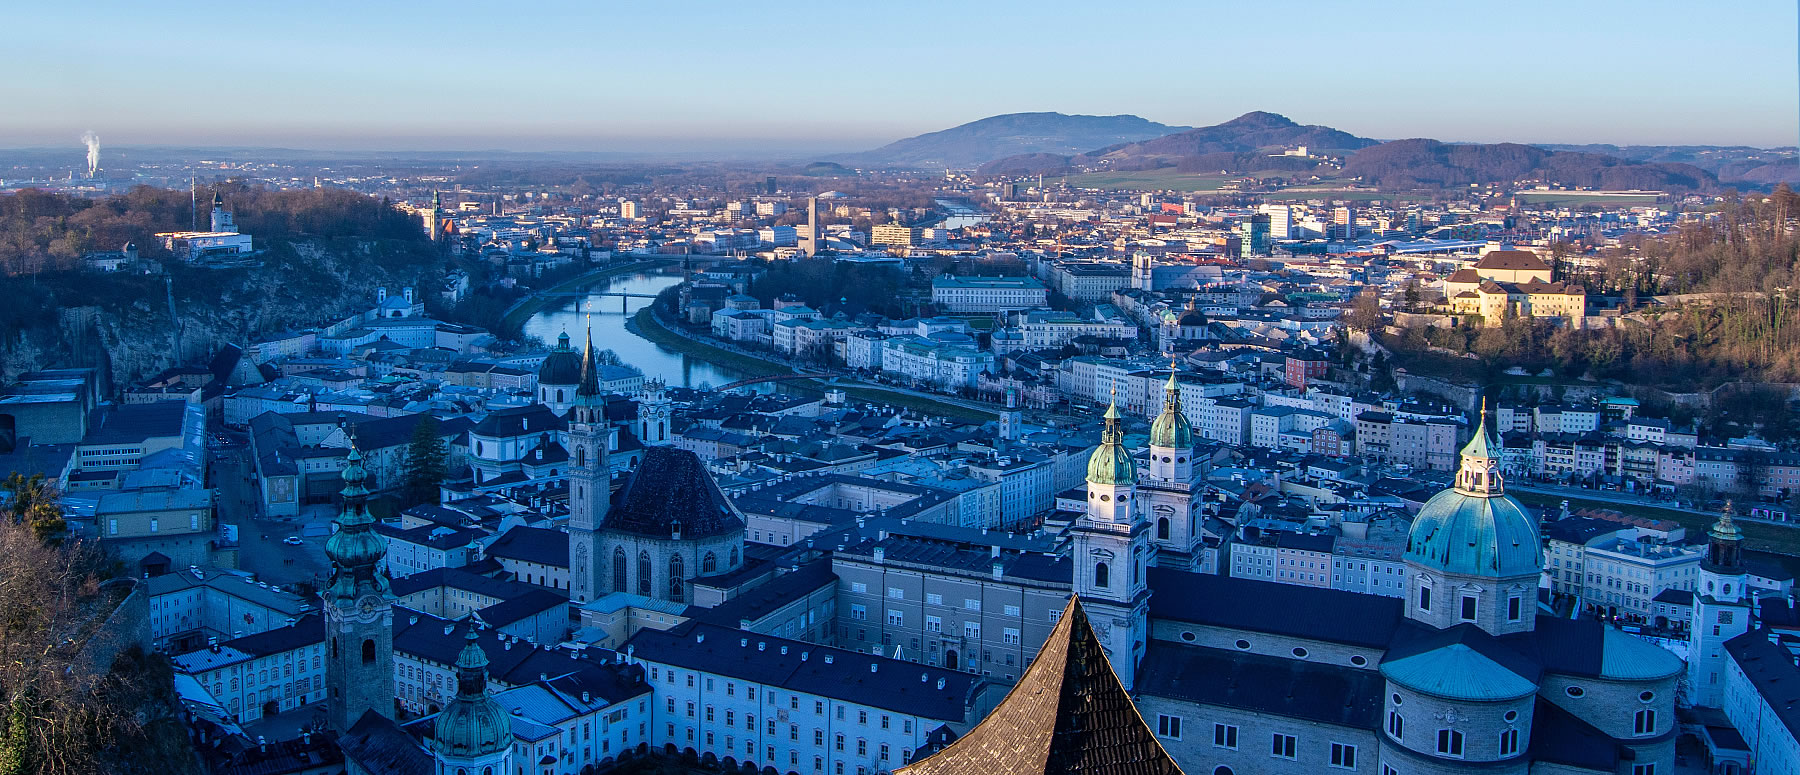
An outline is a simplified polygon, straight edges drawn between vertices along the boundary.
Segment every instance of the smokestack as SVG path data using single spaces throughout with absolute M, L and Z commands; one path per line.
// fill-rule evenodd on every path
M 98 175 L 100 146 L 98 135 L 91 130 L 83 134 L 81 140 L 86 147 L 86 156 L 88 167 L 87 178 L 92 179 Z

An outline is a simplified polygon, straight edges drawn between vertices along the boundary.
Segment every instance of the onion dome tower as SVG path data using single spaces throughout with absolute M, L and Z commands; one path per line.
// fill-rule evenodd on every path
M 458 773 L 489 775 L 505 775 L 511 771 L 512 736 L 510 718 L 505 709 L 487 692 L 487 656 L 478 643 L 478 632 L 472 625 L 465 637 L 466 643 L 456 660 L 457 694 L 435 720 L 430 748 L 436 761 L 439 775 Z
M 332 577 L 322 596 L 330 659 L 327 669 L 329 715 L 332 726 L 342 734 L 368 711 L 391 717 L 394 708 L 392 628 L 392 596 L 387 571 L 382 567 L 387 541 L 373 531 L 375 521 L 368 511 L 367 474 L 353 439 L 343 472 L 342 509 L 335 521 L 337 528 L 324 547 L 332 565 Z

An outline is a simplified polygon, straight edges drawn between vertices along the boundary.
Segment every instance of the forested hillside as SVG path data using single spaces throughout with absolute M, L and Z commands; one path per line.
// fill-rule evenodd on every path
M 267 332 L 327 323 L 368 306 L 378 285 L 431 287 L 443 270 L 443 261 L 427 239 L 418 220 L 380 200 L 352 192 L 327 189 L 274 191 L 225 183 L 219 188 L 241 231 L 253 235 L 262 267 L 206 270 L 171 261 L 152 235 L 191 226 L 190 192 L 141 187 L 114 197 L 87 199 L 30 190 L 0 197 L 0 292 L 12 301 L 0 308 L 0 377 L 52 365 L 88 365 L 111 369 L 116 382 L 130 381 L 174 364 L 201 358 L 225 343 L 244 344 Z M 115 249 L 134 241 L 143 256 L 163 266 L 165 274 L 83 272 L 77 269 L 83 252 Z M 200 192 L 202 227 L 213 191 Z

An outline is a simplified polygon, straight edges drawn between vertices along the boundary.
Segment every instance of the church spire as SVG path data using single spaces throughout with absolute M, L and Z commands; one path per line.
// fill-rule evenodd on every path
M 379 567 L 385 554 L 386 540 L 372 530 L 375 520 L 367 510 L 368 489 L 366 484 L 367 474 L 362 464 L 362 457 L 352 434 L 351 445 L 341 477 L 344 485 L 340 493 L 343 499 L 342 509 L 335 520 L 338 530 L 328 539 L 325 549 L 334 569 L 329 590 L 340 599 L 348 600 L 362 594 L 385 593 L 388 587 L 386 574 Z
M 599 396 L 598 375 L 599 364 L 598 357 L 593 345 L 592 335 L 591 312 L 587 316 L 586 339 L 583 350 L 580 380 L 576 389 L 576 396 L 587 397 Z
M 1742 531 L 1735 523 L 1733 517 L 1735 509 L 1734 503 L 1728 500 L 1721 512 L 1720 518 L 1708 531 L 1708 551 L 1705 564 L 1708 570 L 1723 574 L 1742 573 Z

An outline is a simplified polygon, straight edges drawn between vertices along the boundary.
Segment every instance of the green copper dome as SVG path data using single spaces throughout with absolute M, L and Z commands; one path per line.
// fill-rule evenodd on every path
M 1118 412 L 1115 404 L 1109 406 L 1105 419 L 1102 441 L 1089 459 L 1086 481 L 1093 484 L 1122 485 L 1136 484 L 1135 462 L 1123 445 Z
M 1494 577 L 1509 577 L 1540 573 L 1542 558 L 1535 522 L 1515 499 L 1505 495 L 1497 459 L 1492 456 L 1483 417 L 1473 439 L 1464 449 L 1455 487 L 1432 496 L 1421 508 L 1412 522 L 1406 553 L 1406 561 L 1446 573 Z
M 1163 411 L 1152 423 L 1148 445 L 1155 447 L 1181 449 L 1191 449 L 1194 445 L 1192 425 L 1181 410 L 1179 388 L 1173 371 L 1165 390 L 1165 401 Z
M 477 641 L 478 634 L 472 626 L 466 636 L 466 644 L 456 661 L 458 691 L 456 696 L 434 721 L 432 747 L 440 755 L 454 757 L 480 757 L 505 751 L 513 743 L 509 717 L 503 707 L 487 693 L 486 686 L 488 659 Z

